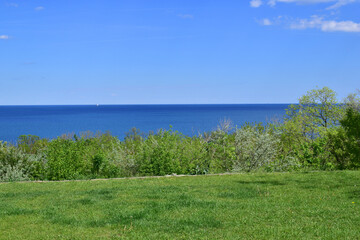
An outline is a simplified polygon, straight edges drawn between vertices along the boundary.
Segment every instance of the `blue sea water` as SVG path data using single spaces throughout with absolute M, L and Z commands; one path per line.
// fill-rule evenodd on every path
M 39 136 L 45 138 L 54 138 L 65 133 L 78 133 L 89 130 L 94 132 L 99 131 L 105 132 L 109 131 L 114 135 L 122 139 L 131 128 L 135 127 L 146 133 L 150 131 L 156 132 L 159 129 L 169 129 L 169 125 L 173 125 L 173 130 L 177 130 L 186 135 L 195 135 L 202 132 L 216 129 L 222 119 L 230 119 L 235 126 L 240 126 L 246 122 L 267 122 L 276 119 L 282 119 L 288 104 L 207 104 L 205 105 L 101 105 L 42 106 L 0 106 L 0 140 L 3 140 L 14 143 L 19 136 L 25 134 L 30 134 Z

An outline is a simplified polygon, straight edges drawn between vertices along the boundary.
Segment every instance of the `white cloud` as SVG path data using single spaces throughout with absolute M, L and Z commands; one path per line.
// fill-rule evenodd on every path
M 327 8 L 327 10 L 330 10 L 339 8 L 348 4 L 356 2 L 356 0 L 338 0 L 336 3 Z
M 261 24 L 265 26 L 269 26 L 273 24 L 272 23 L 269 19 L 266 18 L 262 20 Z
M 319 29 L 324 32 L 360 32 L 360 23 L 349 20 L 345 21 L 340 21 L 328 19 L 321 17 L 315 15 L 307 19 L 303 19 L 292 21 L 288 18 L 287 20 L 279 18 L 271 21 L 267 18 L 262 19 L 259 24 L 267 26 L 270 25 L 289 24 L 289 20 L 290 22 L 290 29 L 303 29 L 314 28 Z M 251 7 L 258 7 L 262 5 L 263 1 L 265 2 L 272 7 L 279 3 L 292 3 L 300 5 L 301 4 L 327 4 L 328 6 L 325 10 L 333 10 L 352 3 L 360 3 L 360 0 L 251 0 L 250 3 Z M 334 12 L 330 13 L 334 15 Z
M 358 1 L 359 0 L 269 0 L 267 5 L 274 6 L 278 3 L 287 3 L 306 4 L 311 4 L 328 3 L 335 3 L 326 9 L 335 9 L 348 4 Z
M 251 0 L 250 2 L 250 6 L 255 8 L 259 7 L 263 4 L 262 1 L 263 0 Z
M 0 40 L 6 40 L 10 38 L 8 35 L 0 35 Z
M 39 6 L 35 8 L 35 11 L 41 11 L 45 9 L 43 6 Z
M 360 23 L 356 23 L 351 21 L 338 21 L 340 22 L 332 21 L 327 21 L 323 22 L 321 27 L 322 31 L 331 32 L 335 31 L 350 32 L 360 32 Z
M 297 22 L 291 24 L 290 27 L 292 29 L 300 29 L 315 28 L 321 26 L 323 19 L 317 16 L 313 16 L 310 20 L 306 19 L 302 19 L 297 21 Z
M 298 21 L 298 22 L 291 24 L 290 28 L 295 29 L 299 29 L 316 28 L 320 29 L 325 32 L 334 32 L 338 31 L 343 32 L 360 32 L 360 23 L 356 23 L 352 21 L 344 21 L 324 20 L 322 17 L 314 16 L 310 19 L 303 19 Z
M 189 14 L 178 14 L 177 16 L 184 19 L 192 19 L 195 17 L 193 15 Z
M 9 7 L 17 7 L 20 6 L 16 3 L 7 3 L 5 4 Z

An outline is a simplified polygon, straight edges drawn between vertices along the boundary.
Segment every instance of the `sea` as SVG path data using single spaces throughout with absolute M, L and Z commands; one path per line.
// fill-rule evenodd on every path
M 113 135 L 123 139 L 130 130 L 135 127 L 146 134 L 151 131 L 156 132 L 160 129 L 170 129 L 181 132 L 185 135 L 192 136 L 217 129 L 221 121 L 230 121 L 234 127 L 239 127 L 246 123 L 252 123 L 281 121 L 289 104 L 192 104 L 182 105 L 83 105 L 23 106 L 0 106 L 0 140 L 15 143 L 20 135 L 34 135 L 44 138 L 52 139 L 64 134 L 77 134 L 88 131 L 94 132 L 109 132 Z

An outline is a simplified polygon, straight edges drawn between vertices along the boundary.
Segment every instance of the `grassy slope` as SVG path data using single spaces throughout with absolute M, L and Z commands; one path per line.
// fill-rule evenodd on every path
M 261 174 L 159 178 L 155 179 L 134 179 L 99 181 L 26 183 L 0 184 L 0 239 L 175 239 L 199 239 L 247 239 L 251 238 L 262 239 L 282 238 L 287 239 L 360 239 L 360 171 L 344 171 L 342 172 L 332 172 Z

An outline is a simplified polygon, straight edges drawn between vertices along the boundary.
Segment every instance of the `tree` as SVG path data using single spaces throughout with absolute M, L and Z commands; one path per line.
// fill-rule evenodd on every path
M 360 112 L 355 110 L 351 108 L 347 109 L 347 110 L 345 118 L 340 121 L 342 126 L 345 130 L 345 133 L 348 140 L 347 148 L 348 152 L 353 154 L 352 157 L 351 161 L 353 165 L 359 165 L 360 163 Z
M 343 107 L 339 103 L 336 98 L 336 93 L 328 87 L 324 87 L 321 89 L 316 89 L 308 91 L 306 94 L 299 98 L 299 104 L 294 105 L 290 105 L 290 106 L 287 112 L 287 121 L 295 121 L 301 125 L 302 133 L 311 139 L 315 138 L 329 128 L 339 125 L 339 121 L 343 115 Z
M 340 169 L 351 168 L 356 168 L 360 167 L 360 112 L 349 106 L 346 111 L 345 117 L 341 121 L 340 119 L 341 126 L 338 130 L 333 132 L 328 132 L 329 136 L 331 148 L 330 149 L 331 153 L 335 156 L 337 162 Z
M 289 155 L 298 159 L 304 165 L 324 169 L 333 167 L 331 163 L 335 161 L 331 155 L 328 137 L 330 131 L 336 131 L 335 128 L 340 125 L 339 121 L 343 115 L 344 107 L 337 101 L 335 92 L 327 87 L 320 89 L 315 89 L 307 92 L 306 94 L 299 98 L 299 104 L 294 105 L 290 105 L 285 119 L 285 123 L 281 126 L 282 134 L 282 143 L 284 151 L 283 155 Z
M 18 139 L 17 144 L 18 148 L 22 150 L 23 152 L 31 154 L 35 154 L 40 150 L 46 147 L 48 143 L 48 140 L 46 139 L 40 139 L 40 137 L 39 136 L 31 135 L 21 135 Z
M 360 89 L 356 89 L 358 90 L 354 93 L 349 94 L 344 100 L 344 101 L 346 108 L 351 108 L 355 111 L 356 111 L 360 112 Z

